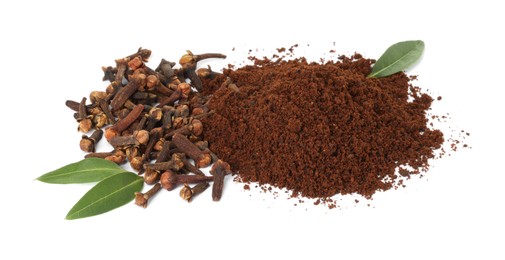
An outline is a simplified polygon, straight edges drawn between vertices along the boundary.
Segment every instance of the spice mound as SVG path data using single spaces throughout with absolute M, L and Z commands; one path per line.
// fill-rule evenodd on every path
M 225 69 L 222 77 L 204 81 L 205 88 L 214 90 L 208 107 L 216 112 L 203 119 L 205 139 L 209 141 L 210 149 L 231 165 L 233 171 L 238 172 L 237 180 L 248 183 L 257 182 L 261 185 L 270 185 L 292 191 L 292 195 L 313 198 L 329 198 L 335 195 L 356 193 L 368 198 L 378 191 L 384 191 L 402 184 L 403 180 L 410 176 L 428 170 L 430 158 L 434 158 L 436 150 L 442 147 L 444 140 L 442 132 L 430 127 L 426 113 L 434 99 L 410 83 L 414 79 L 401 72 L 384 78 L 367 78 L 374 61 L 356 54 L 350 57 L 341 56 L 338 60 L 321 63 L 309 62 L 303 58 L 291 60 L 278 59 L 272 60 L 251 58 L 255 64 L 233 69 Z

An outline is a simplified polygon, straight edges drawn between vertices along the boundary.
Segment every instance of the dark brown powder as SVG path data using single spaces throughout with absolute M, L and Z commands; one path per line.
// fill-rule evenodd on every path
M 230 164 L 238 174 L 239 180 L 247 183 L 256 182 L 290 190 L 293 196 L 320 198 L 315 205 L 336 194 L 357 193 L 369 198 L 377 191 L 390 189 L 411 175 L 427 170 L 429 160 L 435 156 L 434 151 L 439 149 L 444 141 L 442 132 L 429 127 L 426 113 L 434 99 L 410 84 L 411 79 L 402 72 L 383 78 L 366 78 L 374 61 L 357 54 L 350 57 L 341 56 L 338 61 L 329 61 L 323 64 L 308 62 L 302 58 L 288 61 L 284 60 L 255 59 L 255 64 L 236 69 L 226 69 L 223 76 L 204 81 L 207 93 L 213 93 L 209 106 L 215 113 L 203 120 L 205 137 L 209 142 L 211 150 Z M 228 77 L 240 88 L 238 92 L 220 85 L 224 80 L 224 76 Z

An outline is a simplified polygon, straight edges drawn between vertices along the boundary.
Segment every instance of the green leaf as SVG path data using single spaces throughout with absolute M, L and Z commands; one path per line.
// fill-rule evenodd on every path
M 420 40 L 415 41 L 406 41 L 397 43 L 389 47 L 381 57 L 377 61 L 373 67 L 371 72 L 367 77 L 383 77 L 388 76 L 406 69 L 417 61 L 421 56 L 423 52 L 424 48 L 424 42 Z
M 101 181 L 103 179 L 118 173 L 124 172 L 124 170 L 116 164 L 110 161 L 98 158 L 87 158 L 75 163 L 70 164 L 56 170 L 47 173 L 37 178 L 37 180 L 48 183 L 60 184 L 81 183 L 85 183 Z
M 104 213 L 124 205 L 133 200 L 135 192 L 139 192 L 143 186 L 143 178 L 131 172 L 123 172 L 104 179 L 87 192 L 73 207 L 67 214 L 66 219 L 70 220 L 92 216 Z

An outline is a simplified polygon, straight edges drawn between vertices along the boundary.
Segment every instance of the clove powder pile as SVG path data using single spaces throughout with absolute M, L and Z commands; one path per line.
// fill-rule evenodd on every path
M 271 185 L 292 191 L 292 195 L 313 198 L 328 198 L 334 195 L 356 193 L 369 198 L 377 191 L 391 189 L 413 174 L 417 174 L 428 169 L 430 160 L 445 141 L 442 132 L 429 126 L 426 112 L 434 99 L 411 84 L 412 79 L 402 72 L 383 78 L 367 78 L 374 61 L 357 54 L 350 57 L 341 56 L 337 61 L 329 61 L 323 64 L 308 61 L 303 58 L 291 60 L 277 59 L 273 60 L 252 58 L 254 64 L 235 69 L 225 69 L 223 76 L 204 80 L 204 90 L 213 95 L 208 105 L 215 113 L 203 120 L 205 137 L 209 142 L 211 150 L 230 164 L 233 170 L 237 172 L 239 181 Z M 222 84 L 227 76 L 227 83 Z

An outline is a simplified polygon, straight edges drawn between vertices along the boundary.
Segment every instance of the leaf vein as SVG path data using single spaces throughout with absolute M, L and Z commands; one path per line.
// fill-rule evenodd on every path
M 114 171 L 122 171 L 122 169 L 118 169 L 100 168 L 96 169 L 96 168 L 94 169 L 82 170 L 71 172 L 56 174 L 49 176 L 44 177 L 48 179 L 58 177 L 60 177 L 68 175 L 75 175 L 75 174 L 88 172 L 99 171 L 109 170 L 113 172 Z
M 68 216 L 66 218 L 71 217 L 76 215 L 79 216 L 79 213 L 86 209 L 87 209 L 101 201 L 110 197 L 116 193 L 117 193 L 137 183 L 137 182 L 144 181 L 140 179 L 138 180 L 136 180 L 129 184 L 115 191 L 104 197 L 99 199 L 92 203 Z
M 375 73 L 369 76 L 372 77 L 380 73 L 394 65 L 401 60 L 411 53 L 415 51 L 416 50 L 411 50 L 406 53 L 406 54 L 402 56 L 394 62 L 380 70 Z

